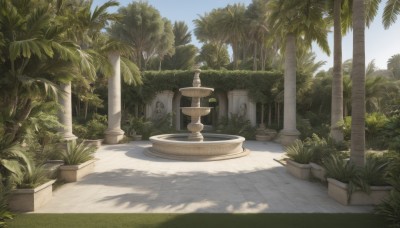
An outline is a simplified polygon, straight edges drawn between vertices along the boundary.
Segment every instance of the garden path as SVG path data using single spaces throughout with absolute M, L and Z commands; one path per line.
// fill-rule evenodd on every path
M 75 183 L 64 184 L 54 191 L 52 201 L 34 213 L 189 213 L 194 212 L 203 213 L 350 213 L 372 212 L 372 207 L 366 206 L 343 206 L 336 202 L 328 196 L 326 186 L 320 183 L 301 180 L 295 178 L 288 174 L 283 166 L 274 160 L 282 157 L 284 153 L 282 148 L 279 144 L 268 142 L 246 141 L 244 145 L 251 150 L 250 156 L 229 160 L 205 162 L 196 162 L 176 161 L 150 157 L 143 154 L 143 150 L 151 145 L 149 141 L 136 141 L 128 144 L 110 145 L 102 146 L 95 155 L 99 159 L 96 163 L 95 172 Z

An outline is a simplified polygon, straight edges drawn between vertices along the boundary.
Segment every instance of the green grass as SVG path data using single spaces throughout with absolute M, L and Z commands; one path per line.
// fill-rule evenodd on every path
M 9 220 L 8 224 L 10 228 L 15 227 L 27 227 L 32 228 L 36 227 L 45 228 L 61 228 L 65 227 L 72 228 L 77 228 L 82 227 L 87 228 L 94 227 L 98 228 L 105 227 L 135 227 L 142 228 L 155 227 L 164 228 L 168 227 L 175 228 L 193 228 L 200 227 L 204 228 L 217 227 L 221 228 L 244 227 L 283 228 L 281 227 L 310 228 L 344 228 L 348 227 L 355 228 L 383 228 L 387 226 L 383 218 L 372 214 L 21 214 L 16 216 L 14 220 Z

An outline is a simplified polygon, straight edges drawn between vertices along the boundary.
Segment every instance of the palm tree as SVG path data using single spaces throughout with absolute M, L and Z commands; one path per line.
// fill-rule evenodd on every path
M 232 47 L 233 57 L 234 69 L 238 69 L 239 51 L 239 45 L 243 38 L 247 22 L 247 18 L 245 17 L 246 7 L 242 4 L 235 4 L 233 5 L 229 5 L 225 7 L 223 13 L 220 18 L 218 24 L 219 31 L 225 35 L 225 37 L 228 37 L 228 41 Z
M 343 141 L 343 133 L 340 127 L 340 123 L 343 122 L 343 87 L 342 62 L 342 29 L 345 33 L 350 26 L 349 19 L 351 17 L 349 4 L 350 0 L 333 0 L 333 7 L 329 8 L 331 9 L 333 8 L 334 26 L 334 53 L 333 76 L 332 85 L 331 118 L 331 136 L 335 141 L 339 142 Z M 342 17 L 345 17 L 343 21 L 342 22 Z
M 156 52 L 155 46 L 157 46 L 160 40 L 164 30 L 164 23 L 158 10 L 146 2 L 134 2 L 125 7 L 121 7 L 118 11 L 122 18 L 118 22 L 113 22 L 108 31 L 113 37 L 126 43 L 133 47 L 135 51 L 134 54 L 135 62 L 141 70 L 146 68 L 146 64 Z
M 280 50 L 285 50 L 285 70 L 284 74 L 285 80 L 284 101 L 284 126 L 283 133 L 293 135 L 297 135 L 298 133 L 296 126 L 296 84 L 296 37 L 301 38 L 303 44 L 310 46 L 311 42 L 315 40 L 325 53 L 329 53 L 329 47 L 327 41 L 327 22 L 323 16 L 323 12 L 325 1 L 318 0 L 296 1 L 285 1 L 273 0 L 269 2 L 270 16 L 270 22 L 272 30 L 277 38 L 285 40 L 285 46 Z
M 253 0 L 251 4 L 248 7 L 246 11 L 246 16 L 250 22 L 249 23 L 249 33 L 248 35 L 253 43 L 253 71 L 258 69 L 257 57 L 259 53 L 259 55 L 261 66 L 261 70 L 265 70 L 265 55 L 267 52 L 265 46 L 265 40 L 268 34 L 268 30 L 267 15 L 266 13 L 267 9 L 267 1 L 259 0 Z
M 353 62 L 351 78 L 352 78 L 352 113 L 351 136 L 351 150 L 350 159 L 356 166 L 364 166 L 365 160 L 365 84 L 365 6 L 363 0 L 353 0 Z
M 173 28 L 173 32 L 175 37 L 175 47 L 188 44 L 191 42 L 191 34 L 188 30 L 188 26 L 182 21 L 175 21 Z

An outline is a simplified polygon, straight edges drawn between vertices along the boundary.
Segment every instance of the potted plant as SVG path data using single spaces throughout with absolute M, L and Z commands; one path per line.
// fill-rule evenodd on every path
M 285 150 L 288 157 L 286 167 L 287 172 L 296 177 L 302 179 L 309 179 L 310 177 L 310 171 L 311 167 L 309 163 L 311 161 L 312 155 L 312 150 L 305 146 L 301 140 L 295 140 L 295 141 L 292 145 L 288 146 Z
M 343 205 L 378 205 L 384 198 L 388 196 L 391 187 L 386 184 L 383 176 L 385 172 L 386 163 L 381 160 L 370 157 L 367 157 L 365 166 L 362 168 L 357 168 L 349 159 L 342 159 L 337 156 L 331 156 L 324 164 L 327 172 L 328 190 L 328 195 Z
M 63 162 L 64 160 L 64 165 L 60 166 L 59 178 L 67 182 L 75 182 L 92 172 L 94 168 L 94 164 L 95 160 L 93 155 L 97 148 L 88 145 L 83 142 L 79 144 L 76 143 L 76 141 L 71 141 L 67 143 L 67 148 L 61 154 Z
M 40 166 L 36 166 L 31 163 L 33 162 L 27 162 L 23 168 L 22 173 L 16 176 L 16 189 L 11 190 L 8 201 L 9 206 L 10 210 L 22 212 L 33 211 L 39 208 L 44 205 L 51 200 L 52 196 L 52 185 L 56 180 L 48 180 L 46 171 Z

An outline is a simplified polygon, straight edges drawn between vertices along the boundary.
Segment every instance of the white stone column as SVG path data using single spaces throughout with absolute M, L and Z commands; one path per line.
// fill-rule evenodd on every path
M 68 82 L 70 83 L 60 85 L 61 91 L 62 92 L 59 97 L 58 99 L 59 103 L 62 107 L 59 111 L 59 121 L 64 126 L 60 128 L 59 131 L 61 134 L 63 139 L 68 141 L 71 140 L 75 140 L 77 137 L 73 134 L 72 129 L 72 111 L 71 90 L 71 82 Z
M 123 139 L 124 133 L 120 128 L 121 124 L 121 87 L 120 64 L 120 56 L 118 52 L 109 53 L 108 58 L 112 66 L 113 70 L 112 76 L 108 79 L 108 128 L 105 132 L 105 143 L 110 144 L 116 144 Z
M 280 131 L 280 135 L 279 140 L 282 145 L 290 145 L 293 141 L 297 139 L 300 134 L 296 127 L 296 62 L 295 49 L 296 51 L 295 42 L 295 36 L 292 34 L 287 36 L 286 50 L 285 57 L 284 88 L 284 128 Z

